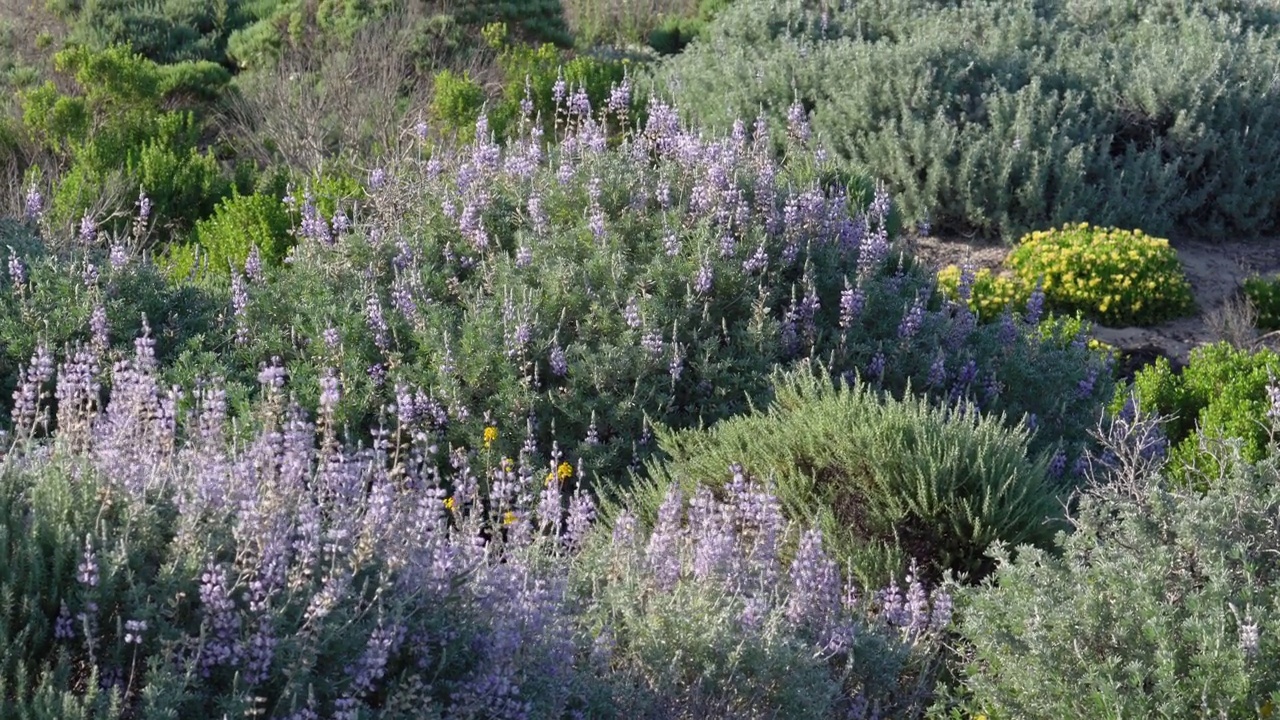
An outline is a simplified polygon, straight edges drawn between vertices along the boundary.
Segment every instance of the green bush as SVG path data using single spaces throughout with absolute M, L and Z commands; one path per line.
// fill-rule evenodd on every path
M 24 224 L 0 220 L 0 260 L 7 265 L 15 256 L 25 269 L 26 282 L 17 287 L 7 272 L 0 280 L 0 417 L 7 418 L 20 366 L 28 363 L 40 344 L 54 351 L 92 341 L 91 319 L 98 307 L 105 311 L 109 358 L 133 351 L 133 340 L 140 335 L 144 314 L 152 330 L 158 359 L 167 363 L 188 350 L 204 350 L 216 340 L 217 317 L 226 302 L 192 286 L 167 283 L 157 266 L 134 257 L 118 269 L 102 251 L 55 254 Z M 86 262 L 98 268 L 98 280 L 87 283 L 83 275 Z
M 276 267 L 282 262 L 294 241 L 292 235 L 293 223 L 286 205 L 278 198 L 256 193 L 248 195 L 234 194 L 219 203 L 212 215 L 196 223 L 192 238 L 202 251 L 211 270 L 224 274 L 232 267 L 241 272 L 253 247 L 257 248 L 264 267 Z
M 1257 275 L 1244 279 L 1243 288 L 1243 294 L 1246 299 L 1253 307 L 1256 314 L 1255 326 L 1260 329 L 1269 331 L 1280 329 L 1280 277 L 1265 278 Z
M 917 396 L 898 401 L 857 381 L 850 386 L 820 373 L 801 372 L 780 378 L 768 410 L 723 420 L 708 430 L 658 431 L 659 446 L 671 459 L 649 468 L 656 492 L 649 489 L 641 516 L 652 520 L 658 507 L 652 502 L 673 481 L 689 492 L 700 483 L 719 487 L 730 465 L 740 465 L 751 476 L 776 484 L 778 496 L 790 517 L 819 526 L 833 551 L 863 586 L 880 587 L 905 573 L 913 560 L 927 577 L 938 577 L 944 569 L 967 573 L 975 580 L 989 571 L 988 547 L 993 541 L 1047 545 L 1061 526 L 1062 486 L 1046 478 L 1047 454 L 1028 453 L 1029 429 L 1023 424 L 1010 428 L 999 418 L 982 416 L 973 406 L 938 407 Z
M 557 107 L 554 89 L 557 82 L 563 79 L 568 93 L 580 89 L 585 91 L 595 112 L 605 107 L 613 87 L 625 79 L 630 61 L 582 54 L 570 55 L 549 43 L 533 46 L 511 42 L 505 24 L 492 24 L 485 28 L 486 39 L 499 53 L 498 64 L 503 73 L 503 93 L 500 101 L 489 115 L 490 126 L 499 137 L 504 137 L 520 117 L 522 102 L 528 97 L 532 102 L 532 117 L 540 116 L 549 129 L 555 128 L 557 122 L 564 123 L 564 102 Z
M 225 62 L 225 50 L 228 35 L 254 18 L 248 11 L 251 3 L 240 0 L 227 0 L 217 3 L 201 2 L 193 0 L 94 0 L 90 2 L 69 3 L 61 8 L 61 14 L 68 23 L 71 40 L 94 50 L 103 50 L 117 44 L 129 44 L 141 55 L 159 64 L 170 64 L 192 61 Z
M 447 69 L 437 73 L 434 78 L 430 113 L 433 119 L 441 129 L 455 134 L 462 141 L 474 140 L 476 122 L 484 108 L 486 97 L 482 86 L 466 73 L 459 74 Z
M 1217 450 L 1216 463 L 1225 469 L 1200 492 L 1171 489 L 1156 466 L 1143 467 L 1132 439 L 1108 444 L 1117 460 L 1082 498 L 1072 516 L 1073 532 L 1060 535 L 1054 551 L 1023 547 L 1014 559 L 1000 552 L 998 570 L 983 586 L 956 594 L 964 669 L 954 696 L 970 717 L 1007 718 L 1165 717 L 1266 718 L 1280 701 L 1279 576 L 1272 558 L 1280 549 L 1280 531 L 1274 519 L 1280 510 L 1280 473 L 1272 460 L 1253 466 L 1226 450 Z
M 230 191 L 230 185 L 210 152 L 199 153 L 202 129 L 192 112 L 164 109 L 173 92 L 200 92 L 199 86 L 186 84 L 194 77 L 210 82 L 219 73 L 206 73 L 196 68 L 194 76 L 185 75 L 180 69 L 165 69 L 122 46 L 115 46 L 98 53 L 79 46 L 60 52 L 55 59 L 59 70 L 76 78 L 76 93 L 63 95 L 52 82 L 21 95 L 27 131 L 48 150 L 60 156 L 68 166 L 51 198 L 49 216 L 55 227 L 77 222 L 87 207 L 94 204 L 115 183 L 122 196 L 116 200 L 132 204 L 142 190 L 152 199 L 154 222 L 159 227 L 186 227 L 210 212 L 218 200 Z M 128 206 L 105 208 L 109 212 L 123 210 Z
M 672 55 L 680 53 L 690 43 L 705 32 L 707 23 L 698 18 L 671 17 L 664 20 L 648 34 L 648 44 L 656 51 L 664 55 Z
M 660 68 L 655 84 L 701 121 L 719 128 L 764 106 L 779 126 L 793 100 L 812 112 L 813 130 L 834 153 L 885 179 L 913 221 L 931 214 L 937 227 L 995 233 L 1011 239 L 1033 229 L 1082 220 L 1167 234 L 1174 227 L 1219 237 L 1266 232 L 1280 220 L 1272 160 L 1280 150 L 1280 105 L 1269 69 L 1280 56 L 1275 12 L 1244 3 L 1189 4 L 1176 1 L 1123 5 L 1124 11 L 1069 0 L 945 3 L 922 0 L 845 4 L 837 8 L 796 0 L 743 0 L 720 12 L 701 40 Z
M 1220 469 L 1213 452 L 1213 444 L 1229 438 L 1239 439 L 1241 456 L 1248 462 L 1257 462 L 1267 454 L 1270 438 L 1267 417 L 1271 405 L 1267 387 L 1273 377 L 1280 378 L 1280 355 L 1266 348 L 1254 352 L 1235 348 L 1225 341 L 1193 349 L 1188 367 L 1176 375 L 1164 358 L 1135 374 L 1134 382 L 1143 411 L 1172 417 L 1164 423 L 1172 448 L 1168 473 L 1173 477 L 1188 482 L 1198 482 L 1201 474 L 1215 475 Z M 1111 404 L 1113 410 L 1124 403 L 1118 394 Z

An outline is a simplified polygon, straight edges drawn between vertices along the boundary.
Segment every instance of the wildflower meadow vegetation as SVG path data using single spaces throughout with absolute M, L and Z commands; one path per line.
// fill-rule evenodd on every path
M 226 2 L 215 12 L 170 2 L 52 3 L 0 19 L 0 79 L 13 98 L 0 115 L 0 258 L 0 718 L 856 718 L 1271 717 L 1280 697 L 1279 532 L 1280 363 L 1273 352 L 1220 344 L 1199 349 L 1180 374 L 1163 362 L 1122 378 L 1118 353 L 1092 339 L 1093 323 L 1153 323 L 1197 310 L 1170 242 L 1126 221 L 1257 232 L 1280 211 L 1272 186 L 1225 184 L 1222 162 L 1262 163 L 1271 106 L 1247 103 L 1168 122 L 1157 139 L 1116 136 L 1110 156 L 1077 136 L 1105 89 L 1029 19 L 1039 11 L 1070 27 L 1106 27 L 1138 48 L 1138 22 L 1280 58 L 1280 10 L 1223 1 L 1201 10 L 1164 0 L 1130 17 L 1087 2 L 853 3 L 730 1 L 401 3 Z M 1009 10 L 992 42 L 1031 63 L 1026 93 L 955 97 L 972 119 L 941 166 L 915 167 L 885 139 L 833 125 L 867 89 L 819 71 L 845 57 L 882 61 L 929 46 L 939 84 L 910 97 L 962 87 L 966 50 L 937 43 L 937 23 Z M 910 249 L 931 222 L 1018 231 L 1004 274 L 925 266 Z M 1023 138 L 1000 178 L 1022 178 L 985 213 L 969 176 L 1005 129 Z M 723 90 L 745 51 L 775 56 L 768 82 Z M 1152 118 L 1201 75 L 1159 86 Z M 1226 146 L 1244 116 L 1260 128 L 1254 145 Z M 1019 112 L 1047 91 L 1059 99 L 1030 120 Z M 1074 174 L 1131 194 L 1088 195 Z M 1221 81 L 1253 74 L 1223 59 Z M 914 12 L 923 36 L 895 31 Z M 1177 177 L 1182 198 L 1152 188 Z

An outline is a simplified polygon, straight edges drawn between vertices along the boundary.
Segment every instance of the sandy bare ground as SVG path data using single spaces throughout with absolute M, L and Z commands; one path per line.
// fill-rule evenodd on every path
M 1239 311 L 1233 309 L 1241 304 L 1243 281 L 1253 274 L 1271 275 L 1280 271 L 1280 239 L 1275 238 L 1215 243 L 1174 237 L 1169 241 L 1178 254 L 1190 283 L 1199 311 L 1196 315 L 1149 327 L 1113 327 L 1095 326 L 1094 336 L 1124 352 L 1166 355 L 1176 364 L 1185 364 L 1192 348 L 1224 339 L 1258 343 L 1273 344 L 1274 338 L 1262 337 L 1251 328 L 1236 326 L 1234 333 L 1228 318 L 1239 317 Z M 1010 248 L 990 241 L 956 236 L 943 238 L 912 238 L 907 245 L 914 248 L 917 256 L 935 267 L 970 262 L 977 268 L 999 269 Z

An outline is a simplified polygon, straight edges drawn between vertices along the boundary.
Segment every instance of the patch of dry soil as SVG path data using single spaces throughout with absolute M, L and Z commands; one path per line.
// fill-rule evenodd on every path
M 1255 274 L 1269 275 L 1280 271 L 1280 238 L 1215 243 L 1174 237 L 1170 241 L 1184 267 L 1198 307 L 1196 315 L 1148 327 L 1115 327 L 1095 326 L 1094 335 L 1100 340 L 1116 347 L 1128 355 L 1166 355 L 1175 365 L 1185 365 L 1193 347 L 1233 338 L 1229 325 L 1224 326 L 1224 319 L 1233 316 L 1232 305 L 1239 305 L 1244 279 Z M 908 239 L 906 245 L 915 251 L 917 257 L 936 268 L 970 261 L 976 268 L 1000 269 L 1010 247 L 982 239 L 957 236 L 943 238 L 925 237 Z M 1237 329 L 1234 339 L 1255 342 L 1274 341 L 1274 336 L 1259 337 L 1253 328 Z

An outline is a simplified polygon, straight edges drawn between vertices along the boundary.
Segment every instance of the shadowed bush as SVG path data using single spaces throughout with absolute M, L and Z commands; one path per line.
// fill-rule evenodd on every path
M 679 104 L 702 121 L 723 128 L 736 116 L 767 107 L 777 123 L 794 98 L 813 115 L 814 132 L 842 158 L 887 180 L 913 220 L 931 213 L 939 227 L 977 230 L 1012 238 L 1036 228 L 1082 221 L 1167 233 L 1175 226 L 1214 237 L 1266 233 L 1280 221 L 1274 160 L 1280 152 L 1280 89 L 1269 70 L 1280 57 L 1280 23 L 1275 10 L 1256 3 L 1185 3 L 1172 0 L 1107 8 L 1105 4 L 1070 0 L 944 3 L 921 0 L 847 4 L 832 10 L 799 0 L 746 0 L 723 10 L 701 40 L 658 72 L 659 91 L 670 89 Z

